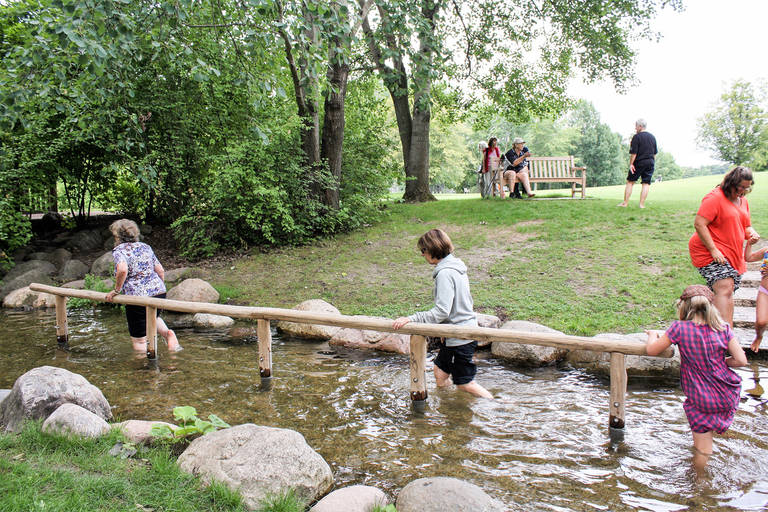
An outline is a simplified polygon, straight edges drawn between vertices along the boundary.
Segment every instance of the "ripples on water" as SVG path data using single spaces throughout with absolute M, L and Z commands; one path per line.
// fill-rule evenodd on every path
M 37 366 L 54 365 L 81 374 L 104 392 L 117 419 L 151 419 L 171 421 L 173 406 L 194 405 L 202 417 L 215 413 L 231 424 L 250 423 L 296 429 L 331 464 L 337 485 L 372 484 L 393 495 L 412 479 L 430 476 L 451 476 L 471 481 L 502 501 L 513 511 L 592 511 L 765 510 L 768 506 L 768 417 L 761 400 L 744 395 L 735 423 L 725 437 L 717 436 L 706 479 L 696 480 L 691 469 L 691 437 L 682 407 L 683 395 L 676 383 L 630 382 L 626 411 L 626 440 L 612 445 L 607 434 L 609 382 L 578 371 L 552 368 L 525 371 L 508 367 L 481 352 L 477 379 L 498 398 L 494 401 L 475 399 L 457 391 L 437 390 L 430 372 L 428 409 L 422 415 L 411 411 L 408 390 L 409 373 L 407 357 L 329 347 L 326 343 L 273 339 L 273 378 L 270 390 L 260 385 L 256 339 L 234 342 L 220 334 L 176 330 L 186 350 L 171 355 L 161 346 L 158 368 L 132 353 L 122 314 L 115 310 L 89 309 L 69 313 L 71 352 L 56 350 L 54 312 L 0 312 L 0 388 L 10 388 L 19 375 Z M 745 390 L 755 391 L 755 378 L 768 375 L 766 362 L 754 362 L 752 368 L 739 369 Z

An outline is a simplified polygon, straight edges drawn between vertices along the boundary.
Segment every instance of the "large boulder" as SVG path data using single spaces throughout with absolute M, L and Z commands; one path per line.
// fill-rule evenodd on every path
M 71 239 L 67 242 L 66 247 L 76 252 L 88 252 L 102 247 L 103 239 L 100 229 L 81 230 L 74 234 Z
M 377 488 L 369 486 L 359 485 L 355 485 L 335 490 L 327 495 L 315 504 L 308 512 L 370 512 L 374 506 L 385 506 L 389 503 L 384 492 Z
M 301 496 L 309 501 L 313 501 L 329 490 L 333 482 L 331 469 L 324 459 L 308 445 L 301 434 L 292 430 L 245 424 L 210 433 L 194 440 L 179 458 L 178 463 L 182 470 L 200 476 L 204 483 L 218 481 L 241 493 L 247 507 L 253 510 L 259 506 L 261 501 L 269 495 L 276 495 L 292 488 Z
M 100 390 L 88 382 L 84 377 L 64 369 L 48 366 L 44 366 L 30 370 L 17 379 L 10 393 L 0 405 L 0 428 L 10 432 L 18 432 L 25 419 L 45 419 L 64 403 L 74 403 L 94 413 L 106 421 L 113 416 L 109 404 Z
M 0 389 L 0 403 L 10 394 L 11 390 L 7 389 Z
M 172 424 L 160 421 L 130 420 L 125 421 L 113 424 L 112 427 L 119 429 L 128 441 L 137 444 L 151 444 L 155 442 L 155 438 L 151 434 L 151 430 L 154 425 L 164 425 L 174 429 L 178 427 Z
M 28 285 L 25 287 L 12 291 L 3 298 L 2 304 L 4 308 L 32 308 L 39 295 L 38 293 L 31 290 Z
M 340 329 L 339 327 L 309 324 L 302 324 L 284 321 L 279 321 L 275 323 L 277 330 L 291 336 L 303 338 L 326 340 L 334 337 Z M 309 299 L 292 308 L 300 311 L 304 311 L 316 313 L 325 313 L 339 315 L 339 310 L 332 305 L 321 299 Z
M 202 313 L 196 313 L 193 317 L 193 323 L 195 328 L 200 329 L 225 329 L 231 327 L 234 323 L 234 319 L 227 316 Z
M 59 269 L 63 268 L 65 263 L 72 259 L 72 253 L 66 249 L 62 248 L 56 248 L 53 252 L 49 254 L 48 260 L 55 265 Z
M 680 361 L 679 351 L 675 350 L 673 358 L 665 358 L 646 356 L 627 355 L 624 360 L 628 376 L 641 377 L 679 377 Z M 597 352 L 585 350 L 575 350 L 568 353 L 566 361 L 572 366 L 588 370 L 599 375 L 610 376 L 610 352 Z M 621 334 L 615 333 L 602 333 L 593 337 L 597 339 L 638 341 L 645 343 L 648 335 L 644 333 Z
M 27 261 L 16 263 L 14 267 L 5 275 L 3 281 L 6 282 L 20 276 L 25 273 L 31 270 L 40 270 L 48 275 L 52 275 L 56 273 L 56 266 L 51 262 L 39 260 L 34 260 L 32 261 Z
M 98 258 L 93 262 L 91 266 L 90 273 L 95 276 L 107 277 L 113 275 L 114 264 L 114 260 L 112 252 L 107 252 Z
M 76 259 L 71 259 L 64 264 L 59 273 L 58 276 L 59 281 L 66 282 L 84 278 L 89 269 L 87 265 L 81 261 Z
M 55 296 L 51 294 L 32 291 L 28 286 L 11 292 L 3 300 L 2 307 L 9 308 L 51 308 L 55 307 Z
M 70 403 L 64 403 L 53 412 L 44 422 L 41 429 L 46 432 L 74 435 L 90 438 L 97 438 L 109 432 L 110 428 L 109 424 L 102 418 L 90 411 L 78 405 Z
M 30 270 L 10 279 L 6 276 L 0 289 L 0 299 L 4 298 L 7 295 L 14 290 L 22 288 L 32 283 L 49 284 L 49 285 L 54 284 L 47 270 L 40 268 Z M 39 263 L 52 266 L 53 267 L 52 263 L 39 261 Z
M 492 342 L 492 355 L 505 359 L 518 366 L 531 367 L 540 367 L 554 364 L 565 358 L 568 350 L 543 346 L 513 343 Z M 525 321 L 508 321 L 500 328 L 515 331 L 525 332 L 563 334 L 562 332 L 553 329 L 536 323 Z
M 167 299 L 172 300 L 212 303 L 217 303 L 219 299 L 219 293 L 207 282 L 201 279 L 195 278 L 186 279 L 176 286 L 170 289 L 167 293 Z
M 480 487 L 459 479 L 448 477 L 434 477 L 417 479 L 407 484 L 401 491 L 397 498 L 396 507 L 398 512 L 503 512 L 507 509 L 503 504 L 487 495 Z
M 408 354 L 410 351 L 410 336 L 405 334 L 391 333 L 368 330 L 364 330 L 353 328 L 339 328 L 329 341 L 329 345 L 363 349 L 372 349 L 403 354 Z M 374 319 L 383 319 L 380 317 L 370 317 L 361 316 L 357 318 L 369 320 Z
M 478 327 L 489 328 L 499 328 L 502 323 L 500 319 L 497 316 L 480 313 L 476 313 L 477 319 Z M 491 341 L 482 340 L 478 340 L 478 347 L 481 348 L 491 345 Z
M 200 269 L 188 267 L 181 267 L 181 268 L 166 270 L 165 273 L 165 283 L 176 283 L 184 279 L 193 278 L 200 278 L 202 274 Z

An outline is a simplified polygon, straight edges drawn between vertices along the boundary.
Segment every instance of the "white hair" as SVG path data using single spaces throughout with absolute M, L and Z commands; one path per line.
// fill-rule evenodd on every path
M 647 123 L 645 119 L 641 118 L 639 118 L 638 120 L 637 118 L 636 125 L 637 125 L 644 129 L 647 127 Z
M 478 145 L 478 149 L 481 151 L 486 150 L 488 146 L 486 141 L 480 141 Z

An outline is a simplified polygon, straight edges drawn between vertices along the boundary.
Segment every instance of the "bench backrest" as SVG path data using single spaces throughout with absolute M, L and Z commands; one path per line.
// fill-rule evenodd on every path
M 575 166 L 573 156 L 565 156 L 561 157 L 529 157 L 529 176 L 533 178 L 552 178 L 569 177 L 573 176 L 572 168 Z

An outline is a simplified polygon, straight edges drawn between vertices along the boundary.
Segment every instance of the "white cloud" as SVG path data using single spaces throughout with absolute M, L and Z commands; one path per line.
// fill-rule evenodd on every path
M 711 0 L 687 0 L 684 12 L 663 11 L 652 26 L 663 36 L 660 41 L 643 41 L 637 45 L 638 52 L 636 70 L 638 84 L 621 96 L 607 83 L 591 84 L 573 83 L 570 91 L 573 96 L 591 101 L 600 112 L 602 120 L 615 131 L 629 138 L 633 132 L 635 119 L 642 117 L 648 121 L 648 131 L 656 136 L 660 149 L 671 153 L 680 165 L 694 166 L 716 163 L 706 151 L 696 147 L 697 121 L 719 98 L 734 79 L 745 79 L 755 84 L 766 80 L 768 60 L 764 54 L 768 48 L 768 0 L 733 0 L 726 2 Z

